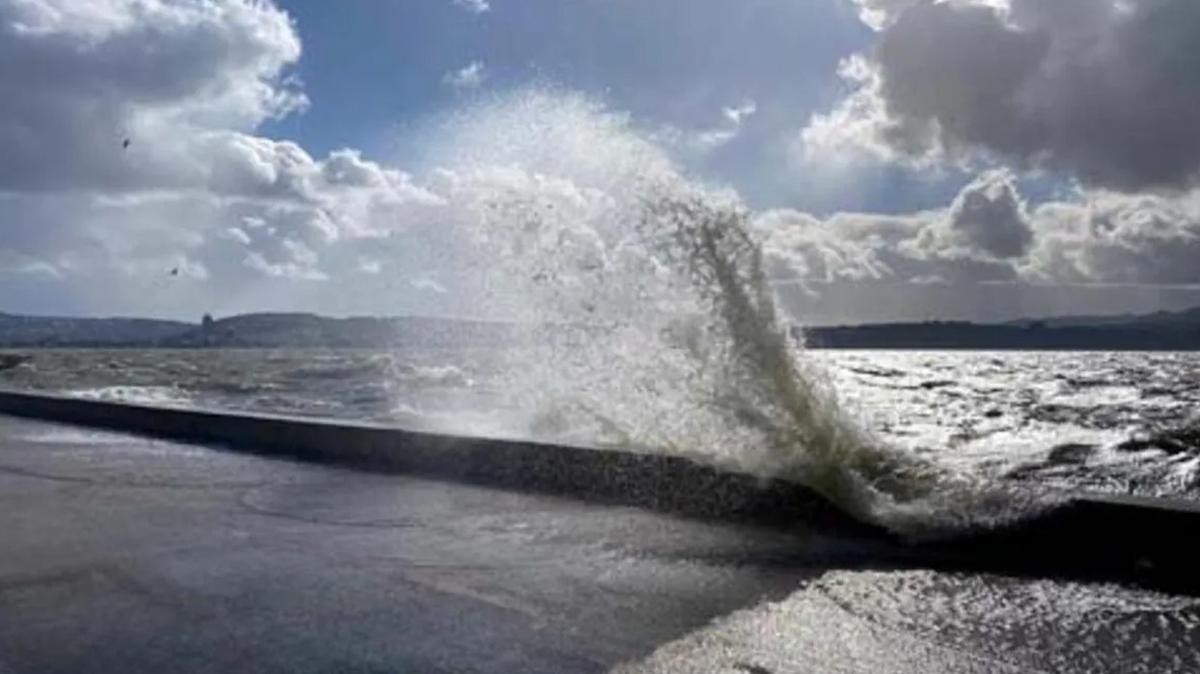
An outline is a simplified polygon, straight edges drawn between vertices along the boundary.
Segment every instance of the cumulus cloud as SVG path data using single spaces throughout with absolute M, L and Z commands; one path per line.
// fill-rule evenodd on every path
M 1033 239 L 1033 230 L 1026 213 L 1026 207 L 1018 193 L 1013 175 L 1004 169 L 984 173 L 959 193 L 936 229 L 927 229 L 921 245 L 927 249 L 958 249 L 968 255 L 980 254 L 997 259 L 1020 257 L 1026 253 Z
M 1024 264 L 1023 275 L 1031 280 L 1045 282 L 1150 285 L 1200 285 L 1200 201 L 1195 194 L 1175 198 L 1152 195 L 1131 196 L 1106 192 L 1083 193 L 1077 201 L 1044 203 L 1032 215 L 1039 235 Z
M 352 251 L 360 240 L 382 240 L 402 225 L 401 210 L 407 216 L 438 200 L 404 173 L 368 160 L 355 150 L 339 150 L 320 160 L 293 142 L 255 136 L 255 128 L 268 120 L 301 112 L 308 103 L 290 69 L 301 55 L 300 41 L 290 17 L 271 3 L 252 0 L 177 2 L 166 0 L 107 0 L 87 4 L 62 0 L 0 0 L 0 157 L 0 199 L 7 215 L 0 243 L 4 272 L 49 275 L 109 291 L 108 304 L 120 302 L 119 292 L 138 299 L 169 275 L 173 283 L 206 285 L 211 296 L 220 297 L 225 289 L 252 287 L 256 279 L 321 280 L 353 268 Z
M 1067 198 L 1030 207 L 1020 195 L 1010 172 L 992 171 L 980 175 L 943 208 L 899 216 L 839 212 L 823 218 L 795 210 L 773 210 L 758 215 L 753 224 L 762 243 L 770 277 L 777 283 L 798 285 L 813 296 L 840 296 L 838 288 L 929 285 L 952 286 L 958 302 L 994 296 L 996 284 L 1034 288 L 1101 288 L 1109 286 L 1200 289 L 1200 195 L 1128 195 L 1109 191 L 1081 190 Z
M 288 16 L 273 6 L 257 2 L 191 3 L 112 1 L 96 3 L 39 0 L 0 3 L 0 128 L 0 189 L 175 187 L 196 182 L 206 168 L 192 159 L 198 154 L 226 151 L 226 160 L 253 160 L 252 148 L 230 148 L 239 138 L 237 131 L 249 130 L 262 121 L 301 109 L 308 101 L 285 78 L 285 68 L 300 56 L 300 44 Z
M 317 267 L 318 255 L 300 240 L 284 239 L 280 243 L 274 260 L 269 260 L 262 251 L 253 251 L 247 254 L 243 264 L 267 276 L 295 280 L 324 281 L 329 279 L 328 275 Z
M 948 213 L 946 209 L 901 216 L 854 213 L 839 213 L 825 218 L 787 209 L 764 212 L 756 217 L 754 225 L 761 238 L 770 276 L 777 282 L 798 284 L 811 293 L 820 294 L 822 286 L 856 284 L 900 283 L 907 284 L 961 284 L 1007 282 L 1018 280 L 1018 270 L 1012 261 L 995 258 L 980 250 L 963 246 L 960 242 L 947 243 Z
M 1200 134 L 1194 133 L 1194 112 L 1200 105 L 1200 55 L 1192 47 L 1200 37 L 1200 4 L 1187 0 L 1150 0 L 1134 3 L 1119 0 L 857 0 L 864 17 L 879 30 L 873 49 L 848 61 L 842 73 L 856 90 L 832 112 L 815 116 L 804 133 L 806 146 L 819 148 L 840 142 L 913 159 L 937 158 L 963 163 L 980 154 L 1017 162 L 1020 166 L 1066 172 L 1093 186 L 1128 191 L 1189 188 L 1200 178 Z
M 934 171 L 944 159 L 940 148 L 931 137 L 921 135 L 925 129 L 906 127 L 904 121 L 892 118 L 883 94 L 883 80 L 877 65 L 862 54 L 855 54 L 843 60 L 838 67 L 838 75 L 853 87 L 854 91 L 828 112 L 814 114 L 801 132 L 798 150 L 806 160 L 829 164 L 852 165 L 861 162 L 902 162 L 919 169 Z
M 447 73 L 443 78 L 443 83 L 457 90 L 475 89 L 481 86 L 487 78 L 488 74 L 484 62 L 476 60 L 460 69 Z

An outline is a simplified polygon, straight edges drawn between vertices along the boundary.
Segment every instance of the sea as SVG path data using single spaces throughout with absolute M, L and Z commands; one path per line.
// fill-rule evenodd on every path
M 1200 353 L 1092 352 L 804 350 L 814 376 L 825 378 L 842 411 L 879 443 L 984 480 L 1057 489 L 1200 499 Z M 554 409 L 530 407 L 531 399 L 515 394 L 513 374 L 504 367 L 514 359 L 502 348 L 425 346 L 394 350 L 315 349 L 157 350 L 52 349 L 8 350 L 10 366 L 0 372 L 0 387 L 158 406 L 231 410 L 378 423 L 458 434 L 511 437 L 596 446 L 621 446 L 618 418 L 605 425 Z M 677 446 L 630 445 L 635 451 L 683 451 Z

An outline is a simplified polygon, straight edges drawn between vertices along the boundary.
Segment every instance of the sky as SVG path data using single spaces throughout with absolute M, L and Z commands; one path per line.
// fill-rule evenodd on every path
M 649 169 L 732 194 L 744 205 L 782 303 L 799 322 L 824 323 L 927 319 L 995 320 L 1054 314 L 1144 312 L 1200 305 L 1200 135 L 1193 129 L 1200 104 L 1200 4 L 1190 0 L 509 0 L 0 0 L 0 312 L 195 318 L 266 309 L 354 314 L 489 315 L 495 307 L 479 292 L 504 253 L 491 229 L 491 252 L 461 241 L 498 193 L 532 194 L 592 223 Z

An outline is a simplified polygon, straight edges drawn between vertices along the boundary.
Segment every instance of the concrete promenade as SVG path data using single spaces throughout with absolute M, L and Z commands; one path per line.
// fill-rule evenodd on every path
M 723 614 L 792 592 L 818 565 L 854 563 L 855 551 L 808 534 L 703 522 L 619 506 L 586 505 L 565 499 L 277 459 L 0 416 L 0 672 L 597 672 L 641 656 Z

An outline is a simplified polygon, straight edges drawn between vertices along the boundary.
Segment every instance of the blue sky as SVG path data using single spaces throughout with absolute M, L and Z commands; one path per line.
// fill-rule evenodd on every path
M 1025 315 L 1170 310 L 1200 302 L 1200 141 L 1193 114 L 1200 106 L 1200 4 L 1186 0 L 870 0 L 275 0 L 0 0 L 0 197 L 0 282 L 7 291 L 0 311 L 179 316 L 261 310 L 474 315 L 493 306 L 477 293 L 493 286 L 502 266 L 477 247 L 501 240 L 485 214 L 506 199 L 575 213 L 559 235 L 607 246 L 646 199 L 628 194 L 665 179 L 735 196 L 761 245 L 781 301 L 800 322 L 825 323 L 936 317 L 996 320 Z M 519 218 L 498 226 L 518 235 Z
M 582 92 L 630 114 L 646 129 L 665 125 L 699 130 L 721 124 L 722 110 L 752 100 L 757 109 L 737 139 L 694 164 L 694 169 L 713 179 L 729 182 L 764 205 L 796 205 L 824 209 L 905 209 L 942 203 L 954 188 L 906 178 L 903 173 L 885 171 L 865 177 L 863 185 L 822 196 L 779 168 L 787 160 L 780 148 L 810 114 L 833 105 L 847 90 L 836 71 L 839 60 L 868 45 L 872 35 L 849 4 L 838 0 L 717 2 L 610 0 L 497 2 L 478 15 L 448 1 L 397 2 L 369 0 L 347 3 L 290 0 L 279 4 L 294 17 L 305 51 L 295 70 L 312 102 L 304 113 L 262 126 L 265 135 L 295 139 L 316 156 L 343 147 L 361 148 L 371 158 L 402 161 L 416 142 L 408 132 L 471 98 L 533 83 Z M 464 92 L 445 85 L 445 75 L 478 61 L 487 71 L 483 86 Z
M 290 134 L 319 154 L 343 145 L 373 149 L 377 132 L 455 105 L 455 93 L 442 84 L 444 74 L 478 60 L 488 65 L 489 87 L 502 88 L 537 79 L 603 97 L 615 107 L 666 123 L 710 124 L 720 108 L 746 98 L 786 100 L 792 117 L 836 101 L 842 88 L 835 71 L 838 61 L 868 43 L 870 33 L 844 3 L 819 1 L 794 3 L 759 0 L 739 3 L 645 2 L 626 0 L 585 0 L 565 3 L 554 0 L 525 0 L 496 6 L 477 15 L 447 1 L 396 2 L 379 0 L 333 3 L 310 0 L 289 0 L 278 3 L 294 18 L 305 52 L 295 69 L 314 103 L 305 115 L 268 127 Z

